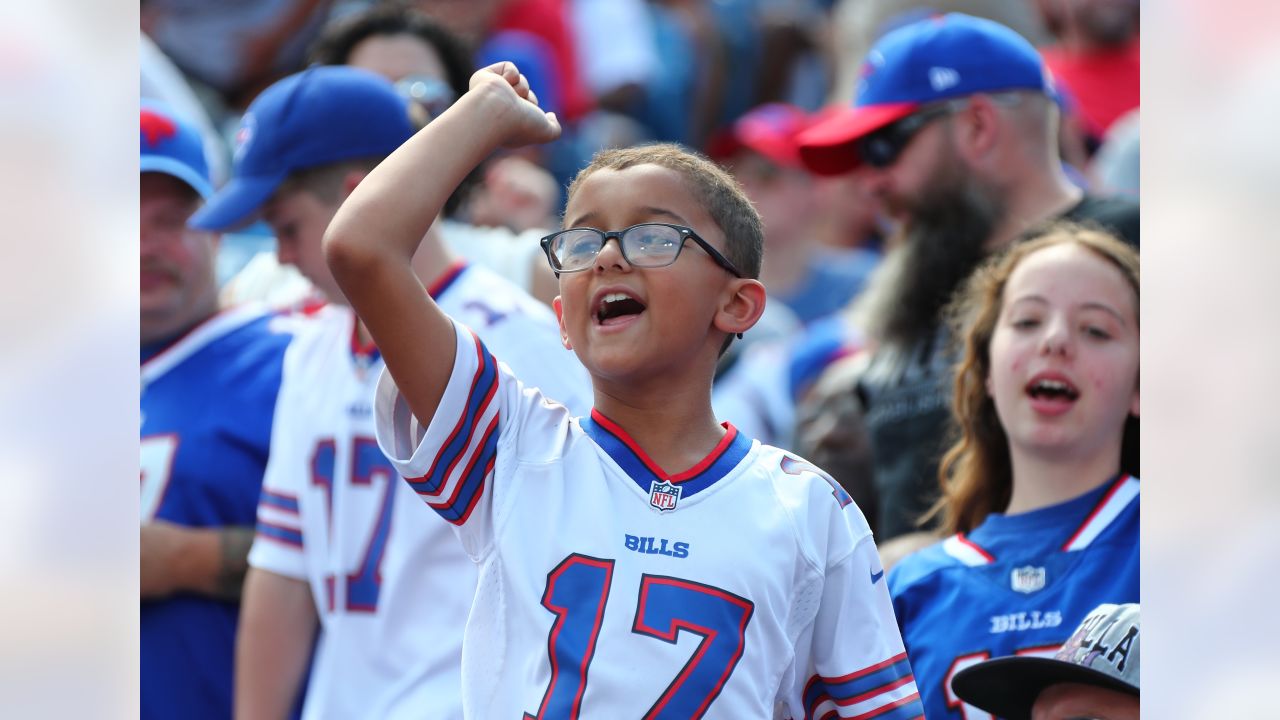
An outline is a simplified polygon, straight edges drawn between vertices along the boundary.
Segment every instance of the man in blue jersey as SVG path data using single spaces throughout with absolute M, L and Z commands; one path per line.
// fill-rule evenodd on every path
M 162 105 L 143 104 L 140 114 L 140 410 L 140 634 L 141 718 L 227 718 L 231 717 L 232 663 L 239 595 L 250 544 L 284 352 L 290 337 L 271 328 L 271 318 L 253 309 L 219 309 L 214 267 L 217 239 L 213 234 L 188 229 L 185 222 L 212 192 L 200 132 Z

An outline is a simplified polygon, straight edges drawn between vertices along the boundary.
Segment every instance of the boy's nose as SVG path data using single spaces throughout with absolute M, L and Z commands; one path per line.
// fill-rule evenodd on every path
M 621 251 L 621 241 L 614 236 L 606 239 L 595 259 L 595 269 L 598 273 L 610 268 L 630 269 L 630 265 Z

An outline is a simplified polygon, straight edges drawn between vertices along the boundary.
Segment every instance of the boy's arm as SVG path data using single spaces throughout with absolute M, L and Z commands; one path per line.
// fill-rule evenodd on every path
M 246 579 L 237 638 L 235 664 L 235 717 L 239 720 L 278 720 L 288 717 L 297 697 L 310 657 L 318 620 L 317 614 L 309 585 L 305 582 L 257 568 L 250 568 Z
M 420 423 L 429 424 L 450 377 L 456 348 L 451 322 L 426 293 L 409 264 L 424 234 L 439 214 L 450 193 L 475 166 L 496 148 L 553 140 L 561 130 L 554 115 L 540 110 L 524 76 L 509 62 L 499 62 L 474 73 L 469 92 L 375 168 L 348 197 L 329 226 L 324 239 L 325 256 L 337 282 L 372 335 L 398 388 Z

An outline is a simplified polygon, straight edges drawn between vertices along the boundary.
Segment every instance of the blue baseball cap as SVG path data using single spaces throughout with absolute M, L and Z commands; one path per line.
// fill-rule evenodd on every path
M 208 163 L 201 134 L 194 124 L 175 114 L 171 108 L 162 103 L 150 100 L 143 100 L 140 109 L 140 173 L 157 172 L 172 176 L 188 184 L 203 198 L 208 199 L 213 193 Z
M 800 156 L 808 168 L 819 175 L 835 175 L 850 171 L 862 162 L 855 145 L 859 139 L 912 114 L 926 104 L 986 92 L 1029 90 L 1053 96 L 1052 81 L 1035 46 L 1015 31 L 996 22 L 959 13 L 952 13 L 916 21 L 885 34 L 871 49 L 863 65 L 853 107 L 844 108 L 800 135 Z
M 407 102 L 387 79 L 366 70 L 345 66 L 314 66 L 268 86 L 248 107 L 237 133 L 231 180 L 188 222 L 194 228 L 222 231 L 251 221 L 289 175 L 298 171 L 351 159 L 386 157 L 415 133 Z

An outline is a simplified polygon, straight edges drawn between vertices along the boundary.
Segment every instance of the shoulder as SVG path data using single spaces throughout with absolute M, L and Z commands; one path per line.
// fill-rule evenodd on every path
M 211 350 L 215 353 L 214 371 L 224 380 L 226 385 L 248 395 L 266 394 L 273 398 L 279 386 L 285 355 L 294 337 L 292 324 L 283 322 L 280 314 L 254 311 L 246 308 L 244 312 L 253 312 L 253 316 L 241 325 L 211 342 Z
M 953 535 L 921 549 L 904 557 L 889 570 L 887 580 L 890 593 L 895 599 L 930 581 L 946 570 L 963 567 L 966 565 L 947 551 L 948 543 L 955 544 L 961 537 Z
M 1062 216 L 1066 219 L 1078 222 L 1094 223 L 1113 233 L 1130 245 L 1138 247 L 1140 243 L 1140 205 L 1133 200 L 1120 196 L 1102 196 L 1088 194 L 1074 207 Z
M 766 477 L 777 500 L 789 513 L 796 524 L 798 535 L 825 539 L 826 544 L 840 554 L 840 548 L 850 551 L 856 543 L 871 535 L 871 530 L 861 510 L 842 486 L 825 471 L 797 454 L 768 445 L 760 444 L 753 461 L 756 469 Z
M 223 335 L 217 342 L 231 347 L 261 349 L 265 351 L 282 352 L 290 343 L 298 326 L 291 313 L 269 310 L 259 305 L 245 305 L 226 312 L 229 315 L 239 315 L 243 320 L 239 326 Z
M 525 290 L 486 267 L 471 262 L 440 300 L 442 307 L 466 324 L 473 325 L 468 320 L 481 323 L 473 326 L 479 328 L 495 326 L 514 314 L 520 314 L 526 320 L 531 317 L 545 324 L 553 324 L 555 319 L 551 309 L 531 296 Z

